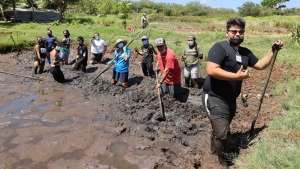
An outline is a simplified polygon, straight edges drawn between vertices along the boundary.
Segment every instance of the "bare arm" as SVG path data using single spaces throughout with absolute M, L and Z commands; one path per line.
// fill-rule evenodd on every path
M 236 73 L 225 71 L 225 70 L 221 68 L 221 66 L 215 63 L 208 61 L 207 60 L 206 66 L 206 70 L 208 75 L 216 79 L 229 81 L 232 80 L 242 80 L 250 77 L 248 70 L 243 70 L 243 66 L 242 65 L 237 73 Z
M 170 69 L 168 68 L 166 68 L 162 75 L 161 80 L 156 86 L 156 88 L 157 88 L 161 87 L 162 83 L 163 83 L 167 76 L 170 71 Z M 157 78 L 157 77 L 156 76 L 156 78 Z
M 39 50 L 39 45 L 36 45 L 35 48 L 37 55 L 38 59 L 41 59 L 40 52 L 39 53 L 40 48 Z
M 277 44 L 279 47 L 279 49 L 282 49 L 284 46 L 283 42 L 281 40 L 277 40 L 279 41 L 274 42 L 271 47 L 268 51 L 264 56 L 264 57 L 257 62 L 254 66 L 252 66 L 253 68 L 259 70 L 263 70 L 267 68 L 270 64 L 274 53 L 274 50 Z

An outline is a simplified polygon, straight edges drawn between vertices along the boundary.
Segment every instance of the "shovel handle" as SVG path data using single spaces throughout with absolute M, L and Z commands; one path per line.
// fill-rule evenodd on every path
M 256 113 L 251 125 L 250 134 L 251 138 L 254 134 L 254 128 L 256 121 L 258 117 L 259 111 L 260 111 L 263 100 L 268 84 L 275 62 L 278 52 L 280 49 L 279 45 L 275 45 L 275 48 L 273 52 L 273 56 L 271 62 L 271 63 L 268 74 L 266 80 L 265 85 L 260 97 L 260 101 L 256 111 Z

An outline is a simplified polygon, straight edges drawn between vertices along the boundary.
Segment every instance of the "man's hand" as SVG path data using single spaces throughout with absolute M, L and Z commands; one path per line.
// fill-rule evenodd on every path
M 157 83 L 156 88 L 160 88 L 161 86 L 161 84 L 159 83 Z
M 125 61 L 129 60 L 129 56 L 126 55 L 124 58 Z
M 243 71 L 243 67 L 242 64 L 239 70 L 236 74 L 237 76 L 237 80 L 243 80 L 251 77 L 249 72 L 248 69 L 244 70 Z
M 280 40 L 275 41 L 277 42 L 272 43 L 272 51 L 274 51 L 277 47 L 280 51 L 280 49 L 284 48 L 284 43 Z

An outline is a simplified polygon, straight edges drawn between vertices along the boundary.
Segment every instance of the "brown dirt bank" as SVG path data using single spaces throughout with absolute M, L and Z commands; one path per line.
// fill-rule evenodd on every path
M 60 84 L 54 81 L 51 74 L 46 72 L 36 76 L 44 79 L 42 82 L 22 77 L 0 74 L 0 89 L 2 98 L 0 104 L 0 144 L 0 168 L 10 169 L 29 168 L 47 168 L 51 169 L 64 168 L 107 168 L 132 169 L 136 168 L 161 169 L 176 168 L 180 169 L 205 168 L 219 168 L 215 158 L 209 154 L 211 126 L 202 108 L 200 97 L 202 90 L 184 88 L 183 95 L 188 96 L 187 101 L 181 103 L 169 97 L 163 97 L 167 121 L 159 121 L 160 114 L 155 87 L 155 79 L 143 77 L 138 59 L 131 63 L 129 82 L 131 88 L 123 89 L 118 83 L 115 87 L 110 84 L 111 70 L 106 72 L 93 82 L 94 77 L 104 68 L 105 64 L 88 65 L 88 73 L 84 74 L 71 70 L 71 65 L 62 66 L 65 77 L 74 81 L 64 84 Z M 263 86 L 262 82 L 268 70 L 261 72 L 253 71 L 253 77 L 246 81 L 243 89 L 248 96 L 248 107 L 244 108 L 239 99 L 237 113 L 231 126 L 232 138 L 230 146 L 232 158 L 236 158 L 242 150 L 247 148 L 248 144 L 247 136 L 258 102 L 257 95 L 261 93 Z M 33 69 L 33 52 L 27 50 L 19 55 L 12 53 L 0 56 L 0 70 L 21 75 L 30 76 Z M 261 112 L 256 125 L 256 133 L 264 131 L 266 124 L 278 110 L 278 104 L 274 96 L 265 98 Z M 293 69 L 283 65 L 276 65 L 267 93 L 279 82 L 284 75 L 283 69 Z M 74 59 L 76 50 L 72 50 L 70 60 Z M 109 60 L 112 56 L 108 54 L 105 59 Z

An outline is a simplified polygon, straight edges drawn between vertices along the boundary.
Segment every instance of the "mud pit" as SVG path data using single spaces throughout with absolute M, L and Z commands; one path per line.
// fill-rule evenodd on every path
M 88 73 L 84 74 L 71 70 L 71 65 L 61 66 L 66 78 L 74 80 L 65 84 L 60 84 L 54 81 L 51 74 L 46 72 L 40 75 L 33 75 L 44 80 L 40 81 L 0 73 L 0 89 L 2 98 L 0 104 L 0 141 L 1 145 L 0 152 L 0 168 L 10 169 L 27 168 L 55 169 L 60 168 L 102 168 L 137 169 L 141 168 L 154 169 L 164 169 L 179 168 L 183 169 L 204 168 L 219 168 L 216 158 L 210 154 L 210 135 L 211 129 L 209 121 L 204 112 L 201 102 L 202 89 L 182 88 L 187 102 L 181 103 L 165 95 L 163 100 L 166 116 L 166 121 L 161 121 L 155 80 L 147 77 L 143 77 L 138 59 L 131 62 L 128 89 L 123 89 L 119 82 L 115 87 L 110 84 L 112 68 L 93 81 L 94 77 L 107 65 L 103 64 L 88 65 Z M 236 158 L 249 144 L 247 137 L 249 129 L 259 101 L 257 95 L 261 93 L 265 76 L 268 70 L 261 72 L 252 71 L 253 77 L 244 83 L 244 93 L 248 94 L 248 107 L 244 109 L 239 97 L 237 113 L 232 123 L 231 129 L 232 135 L 230 150 L 230 155 L 232 159 Z M 25 51 L 19 55 L 12 53 L 0 56 L 0 70 L 21 75 L 31 76 L 33 69 L 33 52 Z M 256 123 L 256 134 L 266 130 L 266 124 L 278 110 L 278 104 L 275 97 L 265 97 L 260 116 Z M 285 75 L 283 70 L 292 69 L 276 64 L 267 92 Z M 73 60 L 75 56 L 75 50 L 72 50 L 69 61 Z M 108 60 L 113 56 L 107 54 L 104 59 Z M 250 142 L 254 143 L 260 135 Z M 45 69 L 50 68 L 47 63 Z

